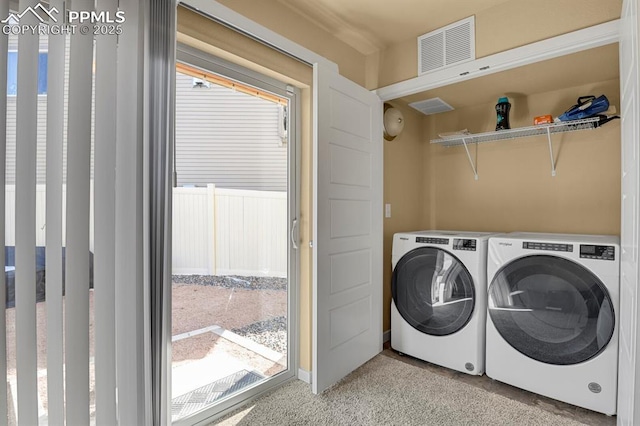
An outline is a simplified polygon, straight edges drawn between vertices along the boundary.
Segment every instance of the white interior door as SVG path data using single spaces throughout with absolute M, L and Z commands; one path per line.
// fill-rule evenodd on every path
M 620 50 L 621 113 L 622 157 L 622 192 L 621 267 L 620 308 L 620 332 L 618 402 L 618 424 L 627 425 L 640 425 L 640 395 L 638 391 L 640 384 L 640 359 L 637 355 L 640 328 L 637 324 L 640 304 L 638 297 L 639 274 L 638 251 L 638 193 L 640 189 L 638 181 L 638 143 L 640 136 L 638 115 L 640 111 L 638 105 L 640 90 L 638 78 L 638 4 L 640 0 L 624 0 L 621 19 Z
M 314 70 L 314 95 L 317 126 L 314 139 L 314 198 L 317 214 L 314 218 L 313 333 L 312 389 L 315 394 L 321 392 L 373 357 L 382 350 L 382 153 L 382 102 L 376 95 L 321 65 L 315 65 Z

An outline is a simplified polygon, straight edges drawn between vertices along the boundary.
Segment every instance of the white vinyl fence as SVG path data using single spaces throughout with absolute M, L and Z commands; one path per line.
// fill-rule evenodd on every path
M 287 192 L 258 191 L 215 188 L 211 183 L 205 188 L 192 188 L 184 187 L 174 188 L 173 197 L 173 274 L 229 275 L 286 277 L 287 269 Z
M 214 184 L 204 188 L 192 188 L 186 187 L 174 188 L 173 201 L 173 274 L 226 275 L 286 277 L 287 267 L 287 192 L 258 191 L 215 188 Z M 46 224 L 46 185 L 36 185 L 36 246 L 45 246 Z M 15 185 L 6 185 L 5 246 L 15 246 Z M 94 251 L 93 212 L 93 181 L 91 181 L 90 230 L 90 251 Z M 63 217 L 66 217 L 66 185 L 63 185 Z M 64 246 L 66 231 L 64 220 L 62 236 Z

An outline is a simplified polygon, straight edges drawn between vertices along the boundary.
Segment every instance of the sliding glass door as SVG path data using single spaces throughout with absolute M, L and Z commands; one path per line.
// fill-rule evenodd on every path
M 298 216 L 297 93 L 284 84 L 189 48 L 179 47 L 175 90 L 176 118 L 173 205 L 172 282 L 172 344 L 171 411 L 173 424 L 193 424 L 202 421 L 294 376 L 297 359 L 297 224 Z

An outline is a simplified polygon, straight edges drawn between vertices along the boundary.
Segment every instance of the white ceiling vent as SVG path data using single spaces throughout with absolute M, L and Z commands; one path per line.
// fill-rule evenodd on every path
M 439 98 L 434 98 L 425 100 L 411 103 L 408 105 L 426 115 L 435 114 L 454 110 L 454 108 L 443 100 Z
M 475 59 L 475 17 L 472 16 L 468 18 L 431 32 L 418 37 L 418 73 L 419 75 Z

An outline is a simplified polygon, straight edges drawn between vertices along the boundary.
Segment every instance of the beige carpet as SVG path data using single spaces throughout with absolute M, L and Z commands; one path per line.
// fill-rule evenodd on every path
M 378 355 L 335 386 L 318 396 L 312 394 L 308 385 L 300 381 L 294 381 L 226 416 L 214 424 L 230 425 L 432 425 L 582 425 L 577 422 L 520 402 L 470 386 L 382 355 Z

